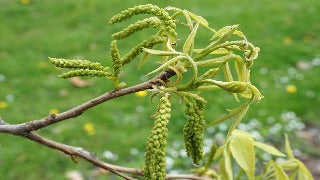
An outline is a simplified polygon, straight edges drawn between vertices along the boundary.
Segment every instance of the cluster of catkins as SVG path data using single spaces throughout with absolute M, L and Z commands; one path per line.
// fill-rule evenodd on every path
M 166 150 L 165 150 L 167 142 L 168 132 L 167 125 L 169 121 L 171 109 L 171 104 L 167 93 L 160 98 L 157 112 L 154 116 L 155 122 L 154 120 L 154 125 L 148 138 L 146 149 L 146 157 L 144 171 L 144 176 L 146 180 L 160 180 L 165 179 L 166 174 L 165 169 L 165 158 Z
M 121 57 L 122 66 L 123 65 L 130 63 L 133 59 L 143 52 L 143 48 L 152 48 L 156 45 L 162 43 L 166 41 L 166 36 L 170 35 L 176 37 L 176 26 L 169 14 L 163 9 L 151 4 L 146 5 L 141 5 L 130 8 L 119 13 L 114 16 L 109 20 L 109 24 L 112 25 L 126 20 L 130 18 L 135 15 L 144 14 L 150 14 L 156 16 L 154 17 L 146 18 L 146 19 L 138 21 L 130 25 L 126 28 L 120 31 L 113 34 L 112 37 L 118 40 L 123 39 L 131 35 L 136 32 L 146 28 L 159 28 L 161 29 L 158 33 L 143 41 L 138 44 L 127 53 Z
M 203 143 L 203 135 L 205 126 L 204 113 L 204 102 L 196 100 L 195 101 L 189 102 L 186 103 L 186 109 L 185 113 L 187 117 L 188 118 L 183 130 L 184 134 L 184 138 L 187 154 L 187 155 L 193 159 L 193 163 L 199 165 L 204 156 Z

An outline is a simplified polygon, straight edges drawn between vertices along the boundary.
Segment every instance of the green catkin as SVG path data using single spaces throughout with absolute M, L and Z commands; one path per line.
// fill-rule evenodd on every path
M 120 72 L 122 68 L 121 57 L 120 58 L 120 53 L 117 47 L 117 43 L 115 39 L 114 41 L 111 42 L 110 49 L 110 53 L 113 64 L 113 77 L 116 79 L 118 79 Z
M 118 40 L 121 39 L 123 39 L 140 30 L 151 27 L 154 28 L 160 27 L 161 23 L 161 21 L 156 17 L 151 17 L 140 21 L 138 21 L 135 23 L 130 25 L 126 28 L 122 30 L 119 32 L 112 34 L 112 37 Z
M 84 76 L 97 77 L 107 77 L 111 75 L 111 74 L 105 71 L 92 70 L 86 69 L 78 69 L 80 70 L 76 70 L 64 73 L 58 76 L 65 79 L 77 76 L 84 77 Z
M 184 138 L 186 149 L 187 155 L 193 159 L 193 163 L 199 165 L 204 156 L 203 143 L 203 135 L 205 126 L 204 113 L 204 102 L 200 101 L 194 101 L 196 102 L 187 103 L 186 105 L 186 109 L 185 113 L 188 118 L 183 130 L 184 134 Z
M 150 4 L 145 4 L 147 5 L 140 5 L 130 8 L 119 13 L 115 15 L 109 20 L 109 24 L 112 25 L 116 23 L 118 23 L 130 18 L 135 15 L 142 14 L 151 14 L 156 16 L 160 19 L 164 26 L 164 27 L 168 33 L 174 36 L 178 35 L 177 34 L 175 31 L 176 26 L 169 14 L 163 9 L 158 7 L 158 6 Z
M 144 178 L 147 180 L 164 180 L 166 175 L 165 168 L 165 158 L 166 150 L 165 150 L 167 142 L 168 132 L 167 125 L 169 121 L 171 109 L 171 104 L 168 97 L 168 94 L 161 97 L 159 103 L 157 112 L 154 116 L 155 120 L 154 125 L 148 138 L 146 148 L 146 157 L 144 171 Z
M 97 70 L 104 70 L 105 66 L 104 68 L 100 63 L 88 61 L 86 60 L 73 60 L 63 59 L 49 58 L 50 62 L 57 67 L 64 68 L 82 69 Z
M 162 43 L 166 41 L 166 37 L 160 36 L 154 35 L 156 36 L 153 36 L 148 39 L 143 41 L 130 50 L 127 54 L 122 57 L 121 62 L 122 60 L 122 65 L 130 63 L 133 59 L 141 53 L 143 52 L 143 48 L 150 48 L 156 45 L 157 44 Z

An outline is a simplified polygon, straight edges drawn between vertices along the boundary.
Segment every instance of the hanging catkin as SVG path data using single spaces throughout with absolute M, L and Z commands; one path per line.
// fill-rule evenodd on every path
M 203 136 L 205 124 L 204 115 L 204 102 L 198 101 L 193 102 L 192 100 L 192 102 L 188 102 L 186 105 L 186 109 L 185 113 L 187 117 L 188 118 L 183 130 L 184 134 L 184 138 L 187 154 L 189 158 L 190 156 L 193 160 L 193 163 L 198 165 L 201 161 L 203 158 L 204 153 L 203 146 Z
M 158 109 L 154 117 L 155 118 L 154 125 L 148 138 L 146 149 L 146 157 L 144 171 L 144 176 L 146 180 L 164 180 L 166 175 L 165 168 L 165 156 L 166 152 L 165 149 L 167 142 L 168 132 L 167 125 L 169 121 L 171 109 L 171 105 L 167 94 L 160 98 L 160 103 L 159 101 Z

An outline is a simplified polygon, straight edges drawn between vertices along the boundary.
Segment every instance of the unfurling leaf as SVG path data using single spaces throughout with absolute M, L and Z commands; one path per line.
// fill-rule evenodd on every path
M 225 81 L 229 82 L 233 81 L 233 77 L 231 72 L 230 69 L 228 61 L 227 60 L 223 66 L 222 65 L 224 74 Z M 239 100 L 236 93 L 232 93 L 232 94 L 235 99 L 235 100 L 239 102 Z
M 232 167 L 231 154 L 229 149 L 228 148 L 224 148 L 223 153 L 223 157 L 220 161 L 220 168 L 222 175 L 223 179 L 230 180 L 234 179 L 233 178 L 233 171 Z
M 285 134 L 285 149 L 287 154 L 290 159 L 295 159 L 294 155 L 293 154 L 292 149 L 291 149 L 289 140 L 287 134 Z
M 173 51 L 175 52 L 168 51 L 156 50 L 145 48 L 143 48 L 144 51 L 150 54 L 160 56 L 168 56 L 181 55 L 182 53 L 177 52 Z
M 273 161 L 271 161 L 273 166 L 275 170 L 275 175 L 277 180 L 289 180 L 289 178 L 282 168 L 276 163 Z
M 199 28 L 199 24 L 198 22 L 192 30 L 185 42 L 184 46 L 183 47 L 183 52 L 188 54 L 191 55 L 193 51 L 194 41 L 195 36 L 197 32 L 198 26 Z
M 229 50 L 224 48 L 220 48 L 215 50 L 211 52 L 210 53 L 210 54 L 214 54 L 218 55 L 223 54 L 229 54 Z M 193 52 L 198 53 L 199 53 L 204 49 L 193 49 Z
M 294 160 L 297 162 L 299 170 L 298 171 L 298 179 L 301 180 L 299 179 L 308 180 L 314 180 L 314 179 L 311 173 L 308 169 L 300 160 L 296 159 Z
M 193 19 L 198 22 L 203 26 L 208 27 L 209 23 L 202 17 L 193 13 L 188 11 L 188 13 L 192 19 Z

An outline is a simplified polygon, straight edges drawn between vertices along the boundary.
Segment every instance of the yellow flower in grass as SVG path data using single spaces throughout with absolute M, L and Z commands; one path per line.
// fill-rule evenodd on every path
M 87 134 L 91 136 L 96 134 L 96 131 L 94 125 L 91 123 L 87 123 L 83 125 L 83 129 L 85 130 Z
M 22 4 L 27 5 L 31 3 L 31 0 L 20 0 L 20 1 Z
M 8 106 L 7 102 L 3 101 L 0 101 L 0 109 L 4 109 Z
M 297 87 L 294 85 L 289 85 L 286 87 L 286 91 L 290 93 L 295 93 L 297 91 Z
M 135 92 L 135 95 L 139 97 L 145 97 L 147 95 L 147 91 L 145 90 L 143 91 Z
M 59 110 L 55 108 L 51 108 L 53 109 L 50 109 L 49 113 L 52 114 L 58 114 L 59 112 Z
M 293 39 L 290 37 L 284 37 L 283 40 L 283 44 L 287 45 L 291 45 L 293 43 Z

